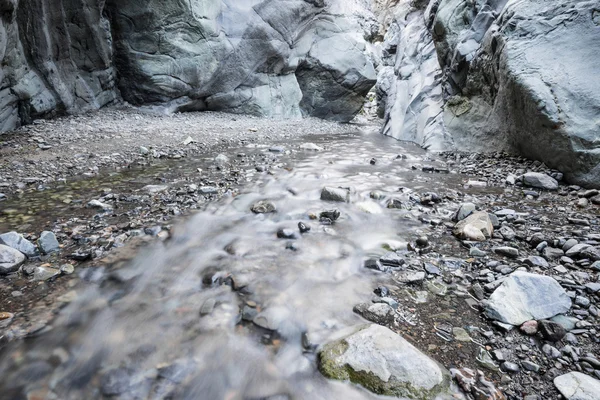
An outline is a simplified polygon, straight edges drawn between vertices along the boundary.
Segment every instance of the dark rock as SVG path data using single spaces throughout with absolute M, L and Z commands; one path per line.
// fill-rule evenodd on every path
M 557 342 L 563 338 L 567 333 L 564 327 L 560 324 L 556 322 L 547 320 L 538 320 L 539 326 L 539 330 L 545 340 L 552 342 Z

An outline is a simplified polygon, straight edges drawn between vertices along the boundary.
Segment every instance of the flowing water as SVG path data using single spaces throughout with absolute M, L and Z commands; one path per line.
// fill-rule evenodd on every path
M 0 361 L 1 399 L 46 399 L 69 400 L 116 398 L 121 399 L 369 399 L 379 398 L 356 385 L 324 379 L 316 368 L 315 346 L 333 339 L 342 329 L 365 322 L 351 310 L 355 304 L 370 301 L 375 287 L 392 283 L 392 276 L 363 268 L 365 259 L 392 251 L 406 252 L 408 243 L 428 228 L 408 209 L 388 209 L 385 204 L 395 195 L 411 203 L 411 194 L 431 191 L 431 175 L 409 168 L 425 156 L 421 150 L 372 133 L 361 133 L 335 137 L 313 136 L 310 140 L 325 148 L 320 152 L 300 151 L 280 158 L 291 167 L 266 175 L 242 190 L 242 195 L 221 199 L 176 228 L 172 240 L 149 247 L 125 267 L 88 270 L 86 274 L 94 282 L 79 289 L 77 299 L 64 308 L 44 334 L 4 348 Z M 351 187 L 350 203 L 333 203 L 319 200 L 322 187 Z M 250 207 L 259 200 L 270 200 L 278 209 L 274 214 L 253 214 Z M 338 209 L 341 217 L 331 225 L 314 219 L 321 211 Z M 439 180 L 449 187 L 460 187 L 465 177 L 450 174 Z M 294 230 L 295 239 L 279 239 L 276 232 L 283 228 Z M 312 228 L 302 236 L 298 230 L 299 221 Z M 301 143 L 287 143 L 291 149 Z

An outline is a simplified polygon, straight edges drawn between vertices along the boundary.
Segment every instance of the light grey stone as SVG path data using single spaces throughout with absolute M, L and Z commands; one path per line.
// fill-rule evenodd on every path
M 49 231 L 42 232 L 38 241 L 38 247 L 40 248 L 41 252 L 45 254 L 49 254 L 60 251 L 60 246 L 58 241 L 54 233 Z
M 475 204 L 471 203 L 462 203 L 460 207 L 458 211 L 457 210 L 456 219 L 457 221 L 461 221 L 468 217 L 469 216 L 474 212 L 476 211 L 476 207 Z
M 26 239 L 21 235 L 16 232 L 10 232 L 0 235 L 0 243 L 13 248 L 19 251 L 24 254 L 28 257 L 35 257 L 39 255 L 39 251 L 33 243 Z
M 546 319 L 568 312 L 571 306 L 571 301 L 567 294 L 557 281 L 550 277 L 521 271 L 516 271 L 506 278 L 502 284 L 491 295 L 485 307 L 485 313 L 489 318 L 513 325 L 521 325 L 524 321 Z
M 449 376 L 448 372 L 401 337 L 387 328 L 377 325 L 366 325 L 355 329 L 341 338 L 325 345 L 319 350 L 319 369 L 326 377 L 341 380 L 350 380 L 355 383 L 361 384 L 369 390 L 379 394 L 423 400 L 433 398 L 440 393 L 447 392 L 449 388 Z
M 18 271 L 19 267 L 23 264 L 26 258 L 24 254 L 17 250 L 11 247 L 4 245 L 0 244 L 0 275 L 2 275 Z
M 475 212 L 463 220 L 457 223 L 453 230 L 453 234 L 460 239 L 483 241 L 491 236 L 493 232 L 493 225 L 487 212 Z
M 53 268 L 41 266 L 39 266 L 34 269 L 33 276 L 35 281 L 45 281 L 60 275 L 60 270 Z
M 548 190 L 554 190 L 558 189 L 558 182 L 553 178 L 546 174 L 542 173 L 533 172 L 529 172 L 522 176 L 523 182 L 525 186 Z
M 567 400 L 600 400 L 600 380 L 594 378 L 579 372 L 572 372 L 559 376 L 554 379 L 554 383 L 556 387 Z

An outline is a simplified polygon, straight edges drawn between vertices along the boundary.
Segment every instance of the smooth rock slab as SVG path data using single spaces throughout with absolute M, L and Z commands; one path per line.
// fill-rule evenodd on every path
M 549 277 L 520 271 L 516 271 L 506 278 L 490 297 L 485 309 L 485 313 L 489 318 L 513 325 L 520 325 L 527 321 L 548 319 L 560 314 L 566 313 L 571 308 L 571 301 L 567 294 L 557 281 Z
M 422 353 L 403 338 L 387 328 L 377 325 L 364 325 L 359 327 L 353 332 L 338 340 L 327 344 L 319 351 L 319 369 L 326 377 L 338 380 L 347 380 L 360 385 L 375 393 L 418 400 L 434 399 L 436 395 L 449 391 L 449 373 L 441 367 L 433 360 Z
M 559 376 L 554 379 L 554 384 L 564 397 L 568 400 L 600 400 L 600 381 L 582 373 L 578 372 L 572 372 Z
M 25 255 L 19 251 L 11 247 L 4 245 L 0 245 L 0 275 L 16 272 L 26 259 Z

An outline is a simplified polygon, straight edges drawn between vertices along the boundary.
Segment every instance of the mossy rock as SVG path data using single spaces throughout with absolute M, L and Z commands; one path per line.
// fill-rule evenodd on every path
M 432 399 L 439 395 L 450 391 L 450 374 L 436 362 L 422 353 L 400 336 L 387 328 L 379 325 L 362 325 L 349 334 L 340 339 L 323 346 L 318 355 L 319 369 L 323 375 L 331 379 L 340 380 L 347 380 L 360 385 L 374 393 L 389 396 L 404 397 L 416 400 L 427 400 Z

